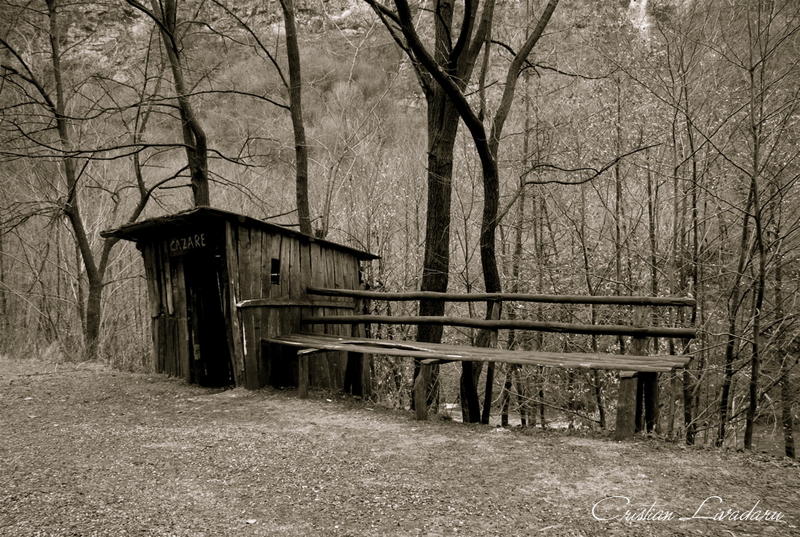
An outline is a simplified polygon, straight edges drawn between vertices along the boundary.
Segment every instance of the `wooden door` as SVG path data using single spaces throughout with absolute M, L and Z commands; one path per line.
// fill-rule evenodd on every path
M 185 253 L 183 261 L 186 286 L 190 360 L 191 382 L 210 387 L 222 387 L 234 385 L 234 380 L 228 341 L 228 332 L 223 301 L 226 294 L 223 287 L 227 285 L 227 279 L 223 256 L 211 249 L 202 249 Z

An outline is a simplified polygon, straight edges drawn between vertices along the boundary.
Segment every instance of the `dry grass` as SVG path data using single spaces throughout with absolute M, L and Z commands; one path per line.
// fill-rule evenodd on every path
M 688 449 L 651 442 L 620 443 L 539 431 L 524 433 L 444 422 L 415 423 L 408 415 L 341 399 L 298 400 L 290 392 L 211 391 L 161 377 L 115 372 L 96 365 L 59 365 L 0 359 L 0 536 L 168 536 L 463 535 L 475 537 L 521 535 L 800 535 L 800 467 L 795 462 L 763 456 Z M 761 507 L 783 512 L 784 522 L 718 522 L 703 520 L 648 522 L 595 521 L 591 514 L 593 503 L 612 495 L 627 496 L 639 509 L 655 502 L 661 507 L 689 517 L 704 498 L 714 495 L 724 498 L 727 506 L 749 509 L 757 499 Z

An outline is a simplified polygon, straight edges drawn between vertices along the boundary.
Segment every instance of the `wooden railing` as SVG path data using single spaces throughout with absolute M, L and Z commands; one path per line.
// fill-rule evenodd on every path
M 386 301 L 414 301 L 422 299 L 439 300 L 447 302 L 511 301 L 558 304 L 587 304 L 610 305 L 651 306 L 678 306 L 691 307 L 696 304 L 695 299 L 688 297 L 671 297 L 627 296 L 563 295 L 531 294 L 521 293 L 451 293 L 420 291 L 414 292 L 384 292 L 360 290 L 308 287 L 307 292 L 314 295 L 372 299 Z
M 492 330 L 507 329 L 574 334 L 632 336 L 632 349 L 635 355 L 645 355 L 647 337 L 661 337 L 688 340 L 697 337 L 695 328 L 679 327 L 643 326 L 635 320 L 633 325 L 606 325 L 508 319 L 498 320 L 440 316 L 332 315 L 304 317 L 301 322 L 307 325 L 317 324 L 359 324 L 364 323 L 457 326 Z M 393 293 L 351 289 L 307 288 L 308 295 L 389 301 L 439 300 L 447 302 L 524 302 L 571 305 L 600 305 L 646 307 L 693 307 L 697 304 L 693 298 L 682 297 L 556 295 L 513 293 L 475 293 L 405 292 Z M 644 407 L 643 419 L 647 431 L 651 430 L 657 418 L 658 383 L 656 371 L 626 371 L 621 366 L 615 437 L 619 439 L 629 438 L 640 421 L 640 408 Z M 425 397 L 422 373 L 415 384 L 415 396 L 418 419 L 424 418 Z M 640 310 L 634 317 L 638 320 L 645 319 Z M 684 356 L 684 365 L 690 360 L 690 356 Z
M 652 327 L 642 327 L 626 325 L 599 325 L 521 320 L 517 319 L 493 320 L 440 316 L 397 316 L 375 315 L 338 315 L 305 317 L 302 322 L 306 324 L 341 324 L 364 323 L 419 325 L 432 325 L 455 326 L 495 330 L 502 329 L 528 330 L 543 332 L 595 335 L 611 335 L 641 337 L 663 337 L 691 339 L 696 337 L 696 330 L 688 328 Z
M 696 337 L 696 330 L 692 328 L 569 323 L 513 319 L 493 320 L 458 317 L 438 316 L 329 315 L 303 318 L 304 324 L 340 324 L 365 323 L 454 326 L 494 330 L 509 329 L 572 334 L 629 336 L 638 338 L 657 337 L 692 339 Z M 480 293 L 466 294 L 423 292 L 389 293 L 359 290 L 316 288 L 307 288 L 309 294 L 332 297 L 342 297 L 391 301 L 414 301 L 422 299 L 433 299 L 452 302 L 508 301 L 560 304 L 574 304 L 646 306 L 663 307 L 667 306 L 690 307 L 695 305 L 694 298 L 672 297 L 619 296 L 541 295 L 514 293 Z

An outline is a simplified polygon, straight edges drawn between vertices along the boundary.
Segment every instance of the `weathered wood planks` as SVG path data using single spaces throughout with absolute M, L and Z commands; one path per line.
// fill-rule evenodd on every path
M 668 337 L 693 339 L 696 335 L 696 330 L 691 328 L 647 327 L 620 325 L 608 325 L 586 324 L 523 320 L 518 319 L 490 320 L 457 317 L 421 316 L 354 315 L 322 316 L 309 317 L 302 320 L 306 324 L 341 324 L 366 323 L 402 324 L 458 326 L 476 328 L 495 329 L 512 329 L 575 334 L 618 335 L 640 337 Z
M 238 280 L 230 283 L 240 324 L 244 368 L 243 377 L 236 382 L 252 388 L 271 383 L 270 378 L 283 379 L 290 374 L 296 375 L 299 364 L 292 364 L 293 374 L 284 363 L 276 364 L 270 355 L 274 350 L 273 346 L 261 344 L 261 339 L 299 331 L 302 317 L 336 315 L 343 312 L 354 313 L 356 305 L 354 300 L 344 296 L 331 299 L 311 300 L 305 290 L 312 285 L 344 288 L 357 284 L 359 276 L 359 260 L 348 253 L 325 247 L 319 242 L 302 240 L 253 228 L 240 227 L 226 241 L 229 250 L 228 261 L 229 270 Z M 348 355 L 340 352 L 327 352 L 309 364 L 308 376 L 311 385 L 336 389 L 343 387 Z M 346 335 L 351 334 L 351 326 L 333 323 L 316 329 L 323 332 Z M 273 282 L 272 271 L 276 264 L 273 260 L 279 260 L 278 279 Z M 235 264 L 230 253 L 232 246 L 236 252 Z
M 355 313 L 356 301 L 346 297 L 314 299 L 307 294 L 307 287 L 346 288 L 358 286 L 360 260 L 376 258 L 372 254 L 305 235 L 292 230 L 223 211 L 199 209 L 121 227 L 106 234 L 136 241 L 144 258 L 150 307 L 154 365 L 157 372 L 181 376 L 192 382 L 232 379 L 235 385 L 255 388 L 266 385 L 273 375 L 270 346 L 261 344 L 262 338 L 300 331 L 301 317 Z M 310 362 L 308 378 L 311 385 L 339 390 L 343 385 L 347 361 L 346 352 L 326 351 L 324 355 Z M 353 332 L 349 324 L 332 323 L 319 330 L 349 336 Z M 297 379 L 298 362 L 294 362 L 281 373 Z M 273 265 L 277 271 L 277 279 L 272 277 Z
M 229 347 L 232 353 L 231 358 L 235 384 L 241 386 L 245 386 L 245 376 L 244 355 L 240 315 L 236 305 L 240 297 L 239 274 L 239 261 L 237 245 L 239 235 L 237 226 L 228 221 L 225 226 L 225 246 L 227 277 L 228 299 L 226 309 L 228 324 L 228 332 L 230 339 Z
M 360 290 L 355 287 L 346 289 L 319 287 L 315 285 L 308 289 L 308 293 L 322 296 L 364 298 L 391 301 L 413 301 L 421 299 L 434 299 L 452 302 L 481 302 L 490 300 L 513 301 L 558 304 L 587 304 L 610 305 L 651 306 L 680 306 L 691 307 L 695 305 L 695 299 L 688 297 L 672 297 L 625 296 L 575 295 L 552 295 L 517 293 L 450 293 L 423 291 L 413 292 L 399 292 L 395 293 Z
M 666 372 L 686 365 L 691 356 L 681 355 L 643 356 L 631 355 L 618 355 L 602 353 L 564 353 L 537 351 L 514 351 L 443 344 L 389 340 L 381 340 L 353 337 L 298 333 L 265 339 L 270 343 L 312 349 L 367 353 L 378 355 L 398 356 L 451 361 L 483 361 L 570 368 L 634 371 Z
M 259 299 L 250 299 L 241 301 L 237 305 L 238 308 L 264 308 L 299 307 L 316 308 L 343 309 L 352 311 L 355 307 L 355 302 L 336 302 L 320 300 L 312 300 L 301 298 L 263 298 Z

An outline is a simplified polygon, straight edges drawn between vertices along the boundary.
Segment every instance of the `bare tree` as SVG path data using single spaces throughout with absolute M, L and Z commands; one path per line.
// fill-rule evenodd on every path
M 170 66 L 180 115 L 184 145 L 191 177 L 191 184 L 195 206 L 210 206 L 210 193 L 208 173 L 208 150 L 206 134 L 191 104 L 188 87 L 185 78 L 177 16 L 178 0 L 151 0 L 151 10 L 136 0 L 126 0 L 128 4 L 142 12 L 154 21 L 159 30 L 168 62 Z
M 479 114 L 465 96 L 464 83 L 445 68 L 450 63 L 444 63 L 437 53 L 437 48 L 432 52 L 424 45 L 418 33 L 411 9 L 406 0 L 395 0 L 396 13 L 376 3 L 371 3 L 392 31 L 402 33 L 402 46 L 411 59 L 430 77 L 436 82 L 469 131 L 480 159 L 483 175 L 484 200 L 480 238 L 480 253 L 485 291 L 498 293 L 503 288 L 498 268 L 495 242 L 499 208 L 499 180 L 498 157 L 501 135 L 511 107 L 520 73 L 527 63 L 527 58 L 542 35 L 559 1 L 550 0 L 539 17 L 538 22 L 513 57 L 505 75 L 505 84 L 500 101 L 491 122 L 491 128 L 488 133 Z M 477 52 L 469 58 L 473 64 L 492 26 L 494 14 L 494 0 L 488 0 L 478 17 L 478 0 L 466 0 L 464 8 L 462 31 L 453 50 L 462 49 L 470 39 L 476 22 L 478 28 L 471 46 Z M 465 367 L 461 381 L 473 389 L 461 394 L 467 396 L 468 416 L 470 421 L 479 421 L 481 416 L 471 371 Z M 486 309 L 486 318 L 499 318 L 499 303 L 489 302 Z M 494 339 L 490 333 L 481 332 L 478 343 L 488 347 Z
M 435 0 L 433 7 L 433 52 L 420 44 L 418 48 L 409 43 L 399 11 L 405 5 L 406 17 L 411 16 L 406 2 L 396 3 L 397 12 L 373 0 L 366 0 L 377 14 L 397 43 L 409 57 L 427 102 L 427 129 L 428 143 L 427 184 L 428 190 L 425 235 L 425 250 L 420 288 L 424 291 L 446 291 L 449 279 L 450 255 L 450 229 L 453 165 L 453 154 L 460 114 L 446 87 L 440 83 L 430 67 L 449 80 L 459 93 L 463 92 L 470 80 L 480 51 L 488 34 L 494 2 L 490 0 L 484 10 L 484 18 L 478 19 L 478 2 L 474 0 L 466 2 L 462 23 L 454 29 L 455 2 L 451 0 Z M 432 401 L 435 382 L 433 367 L 416 365 L 415 374 L 423 396 L 415 399 L 417 418 L 424 418 L 427 412 L 426 405 Z M 462 404 L 467 405 L 469 421 L 477 421 L 481 417 L 471 362 L 464 362 L 462 378 Z M 441 326 L 420 326 L 417 335 L 418 341 L 441 342 L 443 330 Z M 436 300 L 421 300 L 419 310 L 420 315 L 443 315 L 445 303 Z
M 300 57 L 295 16 L 295 9 L 293 0 L 281 0 L 281 5 L 284 17 L 289 76 L 289 88 L 290 110 L 293 128 L 295 146 L 296 174 L 296 196 L 299 222 L 301 232 L 308 234 L 312 233 L 309 203 L 308 166 L 308 151 L 304 126 L 302 108 L 302 83 Z
M 137 153 L 136 143 L 87 148 L 80 147 L 78 123 L 101 119 L 119 111 L 119 107 L 105 108 L 96 98 L 81 116 L 72 100 L 79 100 L 81 90 L 68 85 L 63 62 L 68 24 L 62 18 L 65 7 L 56 0 L 46 0 L 46 10 L 40 14 L 46 21 L 44 33 L 48 44 L 48 65 L 37 68 L 26 60 L 27 54 L 4 38 L 0 38 L 0 44 L 7 53 L 9 61 L 2 64 L 2 78 L 16 101 L 6 107 L 7 111 L 15 111 L 8 120 L 17 136 L 7 141 L 2 154 L 9 159 L 23 158 L 33 161 L 57 162 L 63 174 L 64 182 L 55 189 L 64 195 L 55 202 L 69 224 L 78 257 L 83 266 L 88 286 L 85 297 L 78 277 L 78 302 L 83 323 L 85 354 L 88 358 L 96 357 L 102 316 L 102 298 L 111 252 L 117 239 L 103 239 L 98 253 L 95 248 L 83 215 L 81 198 L 88 188 L 87 183 L 92 163 L 110 159 L 126 158 Z M 143 211 L 154 191 L 173 177 L 147 187 L 141 174 L 137 173 L 136 189 L 139 197 L 128 214 L 127 222 L 135 221 Z M 111 192 L 114 205 L 111 216 L 116 216 L 122 199 L 119 191 Z M 138 109 L 137 114 L 142 113 L 142 100 L 134 104 L 121 107 Z M 18 214 L 19 222 L 29 218 L 33 213 Z M 139 122 L 140 135 L 147 122 Z M 49 136 L 54 130 L 55 139 L 50 141 Z M 103 184 L 97 183 L 94 187 L 104 189 Z M 21 110 L 28 113 L 18 115 Z M 132 141 L 137 142 L 135 134 Z

